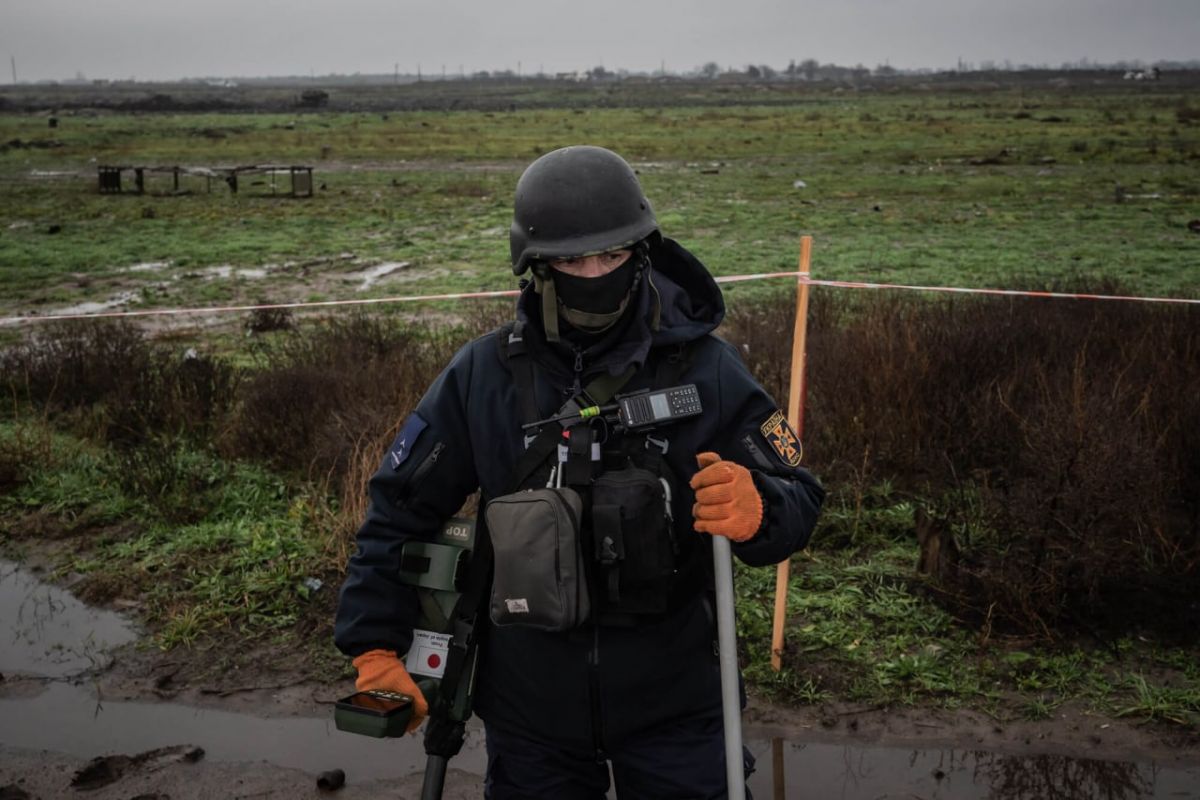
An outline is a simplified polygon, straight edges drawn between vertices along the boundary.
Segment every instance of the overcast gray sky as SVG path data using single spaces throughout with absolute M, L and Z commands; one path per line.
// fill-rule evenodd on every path
M 959 60 L 1059 64 L 1065 61 L 1184 60 L 1200 58 L 1200 0 L 690 0 L 595 0 L 586 3 L 543 0 L 204 0 L 0 0 L 0 59 L 15 58 L 18 79 L 110 78 L 171 79 L 183 77 L 379 73 L 422 71 L 428 73 L 509 69 L 525 74 L 605 67 L 611 69 L 688 71 L 708 61 L 741 68 L 750 63 L 784 67 L 790 59 L 905 68 L 950 68 Z M 0 64 L 0 85 L 11 81 L 11 66 Z

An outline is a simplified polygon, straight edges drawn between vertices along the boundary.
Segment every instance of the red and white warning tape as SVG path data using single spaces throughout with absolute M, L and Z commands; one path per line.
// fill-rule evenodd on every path
M 1200 299 L 1095 294 L 1005 289 L 932 286 L 810 279 L 808 273 L 794 272 L 779 272 L 749 275 L 716 277 L 717 283 L 733 283 L 770 278 L 792 277 L 813 286 L 860 289 L 883 289 L 966 294 L 1097 300 L 1108 301 L 1128 301 L 1158 303 L 1200 305 Z
M 215 314 L 264 310 L 354 306 L 452 300 L 516 297 L 520 290 L 507 290 L 399 296 L 378 298 L 205 307 L 177 308 L 0 317 L 0 327 L 61 320 L 171 316 L 198 314 Z M 898 290 L 983 295 L 1139 302 L 1190 305 L 1200 305 L 1200 299 L 1184 298 L 1135 296 L 1003 289 L 930 286 L 830 280 L 814 280 L 806 273 L 792 271 L 715 277 L 716 282 L 724 284 L 781 278 L 795 278 L 812 286 L 858 289 Z

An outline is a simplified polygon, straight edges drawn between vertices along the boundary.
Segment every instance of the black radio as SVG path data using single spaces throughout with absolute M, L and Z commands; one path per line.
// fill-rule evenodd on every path
M 568 401 L 555 416 L 523 425 L 523 429 L 538 428 L 550 422 L 559 422 L 565 427 L 597 418 L 626 429 L 639 429 L 667 424 L 701 414 L 702 407 L 698 391 L 694 383 L 661 390 L 645 390 L 617 396 L 614 403 L 605 406 L 587 405 L 578 397 Z
M 702 406 L 696 386 L 693 383 L 661 390 L 653 391 L 646 390 L 628 395 L 619 395 L 616 399 L 618 407 L 618 418 L 621 425 L 629 429 L 634 429 L 671 423 L 680 419 L 696 416 L 702 412 Z

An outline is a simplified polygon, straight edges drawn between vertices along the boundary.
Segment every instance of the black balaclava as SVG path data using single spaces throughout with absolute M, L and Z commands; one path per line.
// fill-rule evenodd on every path
M 634 245 L 628 261 L 606 275 L 590 278 L 575 276 L 555 270 L 543 262 L 543 269 L 535 270 L 536 288 L 542 296 L 543 323 L 549 341 L 559 341 L 558 318 L 562 318 L 570 328 L 589 337 L 611 330 L 626 312 L 643 279 L 654 289 L 650 274 L 649 246 L 645 240 Z M 658 305 L 656 301 L 652 326 L 657 329 Z
M 641 271 L 641 264 L 634 253 L 623 264 L 605 275 L 596 277 L 582 277 L 555 270 L 552 274 L 558 301 L 558 314 L 573 327 L 589 333 L 597 333 L 608 329 L 619 319 L 629 302 L 633 286 Z

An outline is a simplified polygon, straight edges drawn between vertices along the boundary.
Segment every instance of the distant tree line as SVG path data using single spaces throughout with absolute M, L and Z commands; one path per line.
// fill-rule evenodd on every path
M 1051 71 L 1110 71 L 1114 72 L 1188 70 L 1200 69 L 1200 59 L 1183 62 L 1167 61 L 1146 62 L 1139 60 L 1105 63 L 1092 61 L 1086 58 L 1056 65 L 987 60 L 976 62 L 960 59 L 954 69 L 901 69 L 885 63 L 870 67 L 860 63 L 850 66 L 819 62 L 816 58 L 790 59 L 786 66 L 778 67 L 767 64 L 723 64 L 712 60 L 689 70 L 672 71 L 663 66 L 660 70 L 634 71 L 621 68 L 613 69 L 600 65 L 587 69 L 553 73 L 541 71 L 526 74 L 510 69 L 482 70 L 467 74 L 435 76 L 431 79 L 526 80 L 617 81 L 629 78 L 648 79 L 687 79 L 755 81 L 860 82 L 869 78 L 886 78 L 953 73 L 967 73 Z
M 505 69 L 466 71 L 461 65 L 453 72 L 422 73 L 419 67 L 416 73 L 363 73 L 298 76 L 244 77 L 198 77 L 175 81 L 86 79 L 79 71 L 73 79 L 62 80 L 20 81 L 24 85 L 109 86 L 133 86 L 139 84 L 179 84 L 224 88 L 243 86 L 344 86 L 468 80 L 529 81 L 533 80 L 616 81 L 627 79 L 686 79 L 754 81 L 859 82 L 868 78 L 886 79 L 895 77 L 963 73 L 1090 71 L 1097 72 L 1141 73 L 1200 70 L 1200 59 L 1184 61 L 1158 61 L 1128 60 L 1101 62 L 1083 58 L 1054 65 L 1046 63 L 1031 64 L 987 59 L 976 62 L 960 58 L 953 69 L 935 68 L 903 69 L 884 63 L 869 68 L 861 63 L 851 66 L 819 62 L 816 58 L 791 59 L 784 68 L 766 64 L 723 64 L 711 60 L 689 70 L 675 71 L 666 69 L 634 71 L 622 68 L 612 69 L 599 65 L 586 69 L 554 72 Z

